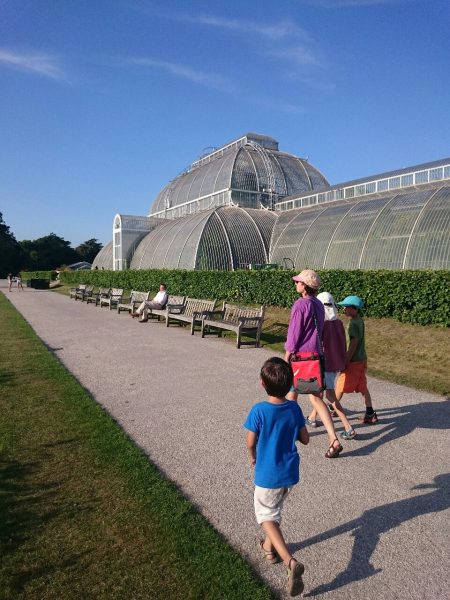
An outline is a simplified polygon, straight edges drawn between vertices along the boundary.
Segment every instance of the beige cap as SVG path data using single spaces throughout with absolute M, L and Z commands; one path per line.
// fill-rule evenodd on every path
M 306 269 L 297 275 L 292 278 L 294 281 L 303 283 L 309 287 L 315 290 L 319 289 L 321 284 L 321 280 L 318 274 L 314 271 L 310 269 Z

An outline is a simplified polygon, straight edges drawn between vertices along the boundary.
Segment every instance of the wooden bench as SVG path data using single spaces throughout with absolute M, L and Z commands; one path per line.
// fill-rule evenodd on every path
M 70 299 L 77 299 L 77 294 L 79 298 L 81 296 L 79 295 L 85 292 L 86 286 L 85 284 L 80 284 L 75 288 L 71 288 L 70 291 Z
M 124 299 L 117 305 L 117 311 L 120 315 L 121 310 L 122 311 L 134 312 L 139 305 L 144 301 L 148 300 L 150 292 L 144 292 L 133 290 L 128 300 Z
M 201 332 L 202 338 L 208 333 L 214 333 L 211 330 L 217 329 L 219 338 L 222 334 L 222 330 L 229 330 L 237 333 L 237 346 L 238 350 L 242 345 L 247 345 L 255 343 L 256 348 L 260 345 L 261 332 L 264 318 L 265 307 L 254 308 L 250 307 L 224 303 L 222 309 L 210 312 L 209 314 L 204 315 L 201 325 Z M 242 333 L 256 332 L 256 341 L 243 342 L 241 339 Z
M 98 306 L 100 301 L 102 298 L 106 298 L 108 297 L 110 292 L 110 288 L 99 288 L 98 292 L 87 298 L 87 304 L 91 303 L 95 303 L 95 306 Z
M 193 336 L 195 329 L 195 323 L 197 322 L 201 325 L 205 313 L 210 313 L 214 310 L 217 300 L 208 300 L 202 299 L 186 298 L 186 299 L 183 305 L 172 305 L 167 308 L 166 317 L 166 327 L 169 327 L 170 321 L 177 321 L 181 325 L 188 322 L 191 326 L 191 333 Z
M 112 310 L 112 308 L 117 307 L 119 303 L 121 303 L 123 295 L 123 289 L 116 288 L 112 288 L 107 298 L 100 298 L 100 307 L 105 306 L 109 306 L 109 309 Z
M 180 310 L 184 305 L 185 300 L 186 296 L 181 296 L 169 295 L 166 305 L 163 309 L 148 309 L 148 315 L 149 319 L 155 316 L 159 321 L 161 316 L 162 317 L 166 318 L 167 312 L 169 308 L 174 310 Z
M 87 285 L 84 291 L 84 292 L 81 293 L 79 297 L 81 298 L 82 302 L 83 302 L 93 295 L 94 285 Z M 74 298 L 77 299 L 77 298 L 78 297 Z

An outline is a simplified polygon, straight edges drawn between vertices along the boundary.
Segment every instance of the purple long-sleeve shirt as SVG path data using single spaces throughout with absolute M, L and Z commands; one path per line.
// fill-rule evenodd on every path
M 322 340 L 324 323 L 324 306 L 315 296 L 308 296 L 299 298 L 293 305 L 288 329 L 287 340 L 285 344 L 285 350 L 291 353 L 315 351 L 322 354 L 322 346 L 318 338 L 317 331 L 314 319 L 314 312 L 316 316 L 317 326 L 321 340 Z

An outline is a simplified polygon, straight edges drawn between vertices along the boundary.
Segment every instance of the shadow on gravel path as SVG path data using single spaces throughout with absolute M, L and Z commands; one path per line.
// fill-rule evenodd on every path
M 376 548 L 382 534 L 399 526 L 403 523 L 424 514 L 433 513 L 445 510 L 450 507 L 450 473 L 435 476 L 434 483 L 414 486 L 411 490 L 433 489 L 430 493 L 416 496 L 374 508 L 366 511 L 358 518 L 292 546 L 293 552 L 324 541 L 344 533 L 352 532 L 355 539 L 349 564 L 344 571 L 340 572 L 331 582 L 318 586 L 310 591 L 305 597 L 319 596 L 359 580 L 367 578 L 381 571 L 381 569 L 375 569 L 371 562 L 371 558 Z

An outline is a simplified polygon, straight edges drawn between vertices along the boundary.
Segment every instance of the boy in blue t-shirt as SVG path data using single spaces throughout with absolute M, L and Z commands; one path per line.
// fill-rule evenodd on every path
M 296 560 L 289 552 L 280 528 L 282 504 L 293 486 L 299 482 L 299 471 L 300 459 L 296 445 L 297 440 L 306 445 L 309 441 L 309 435 L 305 425 L 305 419 L 297 402 L 288 401 L 285 397 L 291 388 L 293 376 L 291 365 L 280 358 L 274 357 L 269 359 L 263 364 L 260 375 L 262 385 L 268 395 L 268 399 L 253 406 L 244 424 L 247 430 L 247 447 L 251 464 L 255 469 L 255 484 L 254 503 L 256 519 L 265 532 L 265 539 L 260 542 L 260 547 L 268 562 L 273 563 L 283 560 L 288 569 L 288 590 L 291 596 L 299 595 L 304 589 L 302 578 L 305 566 Z

